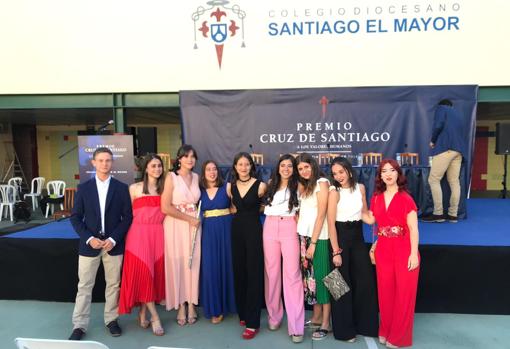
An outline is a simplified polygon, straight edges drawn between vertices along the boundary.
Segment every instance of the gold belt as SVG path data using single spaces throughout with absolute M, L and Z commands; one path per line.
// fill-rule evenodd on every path
M 209 210 L 204 211 L 203 216 L 205 218 L 212 217 L 216 217 L 228 215 L 232 212 L 229 211 L 231 210 L 227 208 L 223 209 L 219 209 Z

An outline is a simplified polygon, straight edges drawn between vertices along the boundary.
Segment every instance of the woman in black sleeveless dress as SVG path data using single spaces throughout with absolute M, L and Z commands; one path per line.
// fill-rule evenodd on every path
M 241 326 L 247 326 L 241 336 L 245 339 L 253 339 L 259 330 L 261 309 L 264 295 L 264 267 L 262 233 L 262 226 L 259 218 L 261 199 L 266 190 L 266 185 L 262 182 L 255 178 L 255 165 L 249 153 L 240 153 L 235 156 L 232 171 L 232 201 L 236 211 L 233 217 L 232 226 L 232 253 L 234 277 L 235 298 Z

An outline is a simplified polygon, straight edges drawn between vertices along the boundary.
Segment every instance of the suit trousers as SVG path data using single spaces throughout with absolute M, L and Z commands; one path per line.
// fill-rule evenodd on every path
M 299 238 L 297 232 L 297 225 L 295 217 L 266 216 L 263 233 L 265 284 L 265 300 L 269 318 L 268 321 L 270 325 L 279 325 L 283 317 L 283 307 L 281 295 L 282 291 L 282 256 L 283 258 L 283 290 L 287 317 L 288 335 L 304 335 L 304 294 L 300 266 L 300 247 Z
M 93 257 L 79 255 L 78 266 L 78 274 L 79 280 L 77 294 L 72 318 L 73 324 L 73 328 L 80 328 L 87 331 L 90 319 L 90 312 L 92 293 L 98 268 L 102 260 L 104 266 L 106 286 L 105 295 L 104 322 L 106 324 L 118 318 L 118 306 L 123 255 L 110 256 L 105 250 L 101 250 L 100 255 Z

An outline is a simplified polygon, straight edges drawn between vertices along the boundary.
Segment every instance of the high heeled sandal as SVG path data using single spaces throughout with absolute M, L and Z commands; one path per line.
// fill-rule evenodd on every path
M 398 346 L 394 345 L 387 341 L 386 342 L 386 347 L 389 348 L 393 348 L 391 349 L 395 348 L 399 348 Z
M 195 310 L 195 314 L 194 316 L 190 316 L 189 313 L 189 309 L 188 307 L 188 312 L 187 321 L 189 325 L 191 325 L 195 324 L 198 320 L 198 313 L 197 313 L 195 308 L 194 312 Z
M 180 310 L 179 308 L 176 319 L 176 323 L 180 326 L 182 327 L 186 325 L 187 323 L 186 312 L 186 308 L 184 308 L 184 315 L 183 313 L 181 317 Z M 184 307 L 184 306 L 185 305 L 181 306 Z
M 146 329 L 150 326 L 150 321 L 146 319 L 142 318 L 142 315 L 139 311 L 138 316 L 138 324 L 141 328 Z
M 156 319 L 158 320 L 151 320 L 150 322 L 152 327 L 152 331 L 155 336 L 162 336 L 166 333 L 165 332 L 162 326 L 160 319 Z
M 187 319 L 185 318 L 176 318 L 176 322 L 180 327 L 181 325 L 181 327 L 186 325 L 187 323 Z
M 222 322 L 223 320 L 223 315 L 218 315 L 220 316 L 213 316 L 211 319 L 211 323 L 214 324 L 218 324 Z
M 246 340 L 250 340 L 254 338 L 259 331 L 259 329 L 254 329 L 246 328 L 242 334 L 242 338 Z

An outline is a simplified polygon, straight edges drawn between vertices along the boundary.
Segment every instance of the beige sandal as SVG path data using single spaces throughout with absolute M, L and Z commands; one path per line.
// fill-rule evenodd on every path
M 150 322 L 152 327 L 152 331 L 154 335 L 158 336 L 162 336 L 166 333 L 165 332 L 162 326 L 160 319 L 156 319 L 158 320 L 151 320 Z
M 150 326 L 150 321 L 145 318 L 145 313 L 142 319 L 142 314 L 140 311 L 138 314 L 138 325 L 143 328 L 146 329 Z
M 211 323 L 214 324 L 218 324 L 222 322 L 223 320 L 223 315 L 218 315 L 220 316 L 213 316 L 211 319 Z

